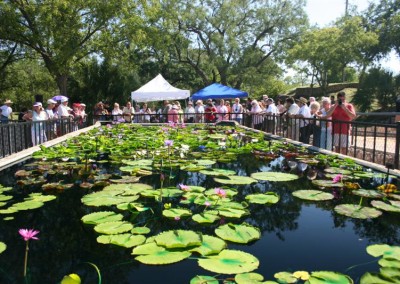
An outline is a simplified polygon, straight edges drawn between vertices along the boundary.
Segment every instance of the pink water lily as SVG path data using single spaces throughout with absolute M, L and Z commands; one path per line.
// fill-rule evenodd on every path
M 186 185 L 182 184 L 179 184 L 179 188 L 184 191 L 189 191 L 190 189 L 190 187 Z
M 222 198 L 225 197 L 226 197 L 226 191 L 220 188 L 215 188 L 214 191 L 218 196 Z
M 333 183 L 337 183 L 342 181 L 343 175 L 341 174 L 336 175 L 333 179 Z
M 174 219 L 175 221 L 179 221 L 180 219 L 180 217 L 179 216 L 175 216 Z
M 204 205 L 207 207 L 211 206 L 211 203 L 209 201 L 205 201 Z
M 39 232 L 39 231 L 32 229 L 20 229 L 19 232 L 19 234 L 23 237 L 25 241 L 29 241 L 30 239 L 39 240 L 37 239 L 39 238 L 35 237 Z
M 173 140 L 165 140 L 164 143 L 164 145 L 169 147 L 173 146 Z

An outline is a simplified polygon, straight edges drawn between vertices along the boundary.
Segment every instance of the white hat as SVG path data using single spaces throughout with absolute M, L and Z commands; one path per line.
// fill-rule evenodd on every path
M 83 103 L 81 103 L 80 105 L 81 107 L 85 107 L 87 106 Z
M 33 105 L 33 107 L 42 106 L 42 103 L 39 102 L 35 102 Z
M 47 102 L 47 104 L 56 104 L 57 102 L 56 101 L 52 99 L 48 99 Z
M 65 97 L 61 99 L 61 103 L 68 102 L 68 98 Z

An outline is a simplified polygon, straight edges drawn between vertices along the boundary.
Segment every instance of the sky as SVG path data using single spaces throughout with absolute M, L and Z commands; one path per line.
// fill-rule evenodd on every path
M 324 27 L 328 25 L 332 22 L 339 17 L 344 15 L 345 11 L 345 6 L 346 0 L 307 0 L 306 10 L 311 24 L 315 24 L 320 27 Z M 393 71 L 394 74 L 400 74 L 400 60 L 393 51 L 387 58 L 382 60 L 379 62 L 383 68 Z M 369 2 L 378 2 L 378 0 L 348 0 L 350 5 L 357 7 L 357 11 L 361 12 L 367 8 Z

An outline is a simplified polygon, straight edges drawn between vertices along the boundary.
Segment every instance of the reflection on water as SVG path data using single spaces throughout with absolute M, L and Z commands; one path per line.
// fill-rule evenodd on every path
M 243 220 L 261 229 L 263 238 L 248 245 L 228 244 L 229 248 L 243 250 L 253 254 L 260 260 L 260 267 L 256 272 L 264 275 L 266 279 L 273 280 L 273 273 L 282 271 L 309 270 L 329 270 L 338 271 L 349 275 L 356 281 L 364 272 L 378 270 L 377 262 L 346 271 L 349 267 L 373 260 L 365 251 L 367 245 L 374 243 L 400 244 L 399 219 L 395 214 L 384 213 L 382 217 L 372 220 L 363 220 L 351 219 L 337 214 L 332 210 L 336 204 L 347 202 L 357 203 L 359 198 L 340 193 L 340 199 L 331 201 L 318 203 L 302 201 L 293 197 L 291 193 L 295 190 L 312 188 L 310 179 L 318 174 L 315 168 L 302 165 L 289 163 L 289 171 L 303 176 L 300 180 L 289 182 L 262 182 L 251 185 L 237 187 L 239 191 L 237 198 L 240 199 L 251 193 L 271 191 L 277 192 L 281 198 L 278 204 L 269 206 L 259 205 L 250 205 L 251 216 L 245 216 Z M 114 246 L 98 244 L 96 240 L 97 235 L 91 226 L 84 225 L 80 220 L 82 216 L 99 209 L 83 206 L 80 200 L 88 191 L 74 186 L 40 209 L 16 213 L 14 220 L 4 222 L 2 214 L 0 221 L 0 241 L 7 243 L 7 249 L 0 257 L 0 283 L 23 283 L 23 263 L 25 244 L 18 234 L 19 228 L 33 228 L 40 231 L 39 241 L 30 241 L 29 264 L 30 283 L 55 283 L 61 280 L 63 276 L 72 273 L 78 273 L 86 283 L 97 283 L 96 271 L 85 262 L 95 263 L 102 273 L 103 283 L 187 283 L 196 275 L 214 275 L 199 267 L 195 259 L 189 259 L 176 264 L 165 266 L 149 266 L 138 263 L 130 254 L 131 250 Z M 229 164 L 217 164 L 216 167 L 233 169 L 240 175 L 249 175 L 255 171 L 281 170 L 283 158 L 279 158 L 269 163 L 258 161 L 250 156 L 242 156 L 236 162 Z M 194 229 L 211 235 L 217 225 L 200 225 L 187 220 L 173 221 L 158 218 L 147 224 L 154 233 L 173 228 Z M 181 183 L 191 185 L 200 185 L 210 189 L 217 186 L 211 177 L 198 173 L 179 171 L 170 185 Z M 2 172 L 0 183 L 6 186 L 15 184 L 13 174 L 21 165 Z M 142 178 L 141 182 L 151 184 L 156 188 L 160 187 L 158 174 Z M 98 164 L 102 171 L 119 173 L 118 165 Z M 18 188 L 16 185 L 12 195 L 22 198 L 32 188 Z M 370 181 L 363 182 L 362 186 L 368 188 Z M 105 207 L 100 210 L 109 210 Z

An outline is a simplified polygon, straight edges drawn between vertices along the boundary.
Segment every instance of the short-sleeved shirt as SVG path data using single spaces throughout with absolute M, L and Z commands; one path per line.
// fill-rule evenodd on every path
M 344 134 L 348 135 L 350 131 L 350 124 L 346 123 L 335 123 L 335 121 L 344 121 L 348 122 L 352 120 L 345 111 L 345 110 L 338 106 L 339 107 L 336 107 L 332 114 L 333 128 L 333 133 L 336 134 Z M 353 105 L 349 103 L 345 103 L 345 107 L 352 112 L 356 112 L 354 111 L 354 107 Z

